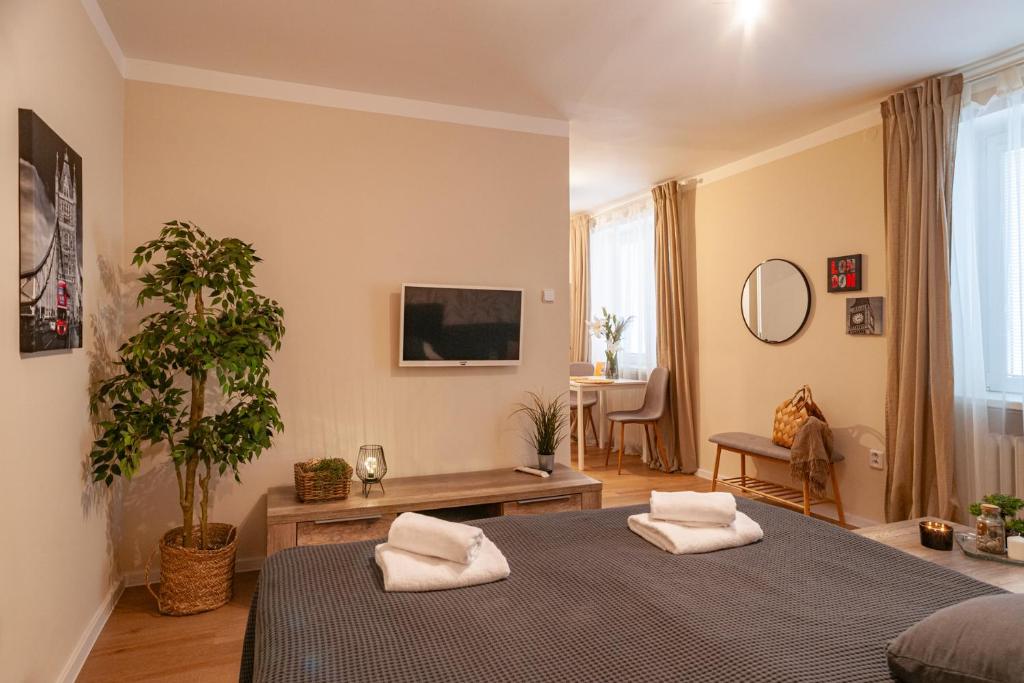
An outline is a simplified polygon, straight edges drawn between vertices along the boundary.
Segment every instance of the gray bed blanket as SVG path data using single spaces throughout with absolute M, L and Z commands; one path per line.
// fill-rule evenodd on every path
M 921 618 L 945 606 L 1001 590 L 827 524 L 786 510 L 739 498 L 739 508 L 764 526 L 765 540 L 749 546 L 706 554 L 674 556 L 653 546 L 628 530 L 625 517 L 647 509 L 639 507 L 528 517 L 504 517 L 476 522 L 507 556 L 513 573 L 508 580 L 472 588 L 426 593 L 386 594 L 373 557 L 374 542 L 289 549 L 269 557 L 262 571 L 249 618 L 240 673 L 242 683 L 377 681 L 650 681 L 823 683 L 890 680 L 885 657 L 886 643 Z

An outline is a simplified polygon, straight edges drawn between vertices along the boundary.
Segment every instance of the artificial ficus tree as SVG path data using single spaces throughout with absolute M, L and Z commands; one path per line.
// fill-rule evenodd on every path
M 137 306 L 158 301 L 160 309 L 141 318 L 139 330 L 118 349 L 118 374 L 100 383 L 92 395 L 93 412 L 104 417 L 99 422 L 100 435 L 90 453 L 93 479 L 111 485 L 116 476 L 130 478 L 138 469 L 144 448 L 164 444 L 175 468 L 182 519 L 182 543 L 186 548 L 209 548 L 207 525 L 211 475 L 228 471 L 239 481 L 239 466 L 258 457 L 283 428 L 274 392 L 270 386 L 268 363 L 273 351 L 279 350 L 284 331 L 282 306 L 255 291 L 252 268 L 261 261 L 250 244 L 234 238 L 215 239 L 188 221 L 165 222 L 158 237 L 134 250 L 133 266 L 150 269 L 141 275 Z M 198 487 L 199 535 L 195 533 L 196 494 Z

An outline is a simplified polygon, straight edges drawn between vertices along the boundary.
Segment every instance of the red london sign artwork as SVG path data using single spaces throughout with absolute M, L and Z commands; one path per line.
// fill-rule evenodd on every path
M 828 284 L 828 293 L 860 291 L 863 286 L 862 254 L 855 254 L 846 256 L 832 257 L 827 258 Z

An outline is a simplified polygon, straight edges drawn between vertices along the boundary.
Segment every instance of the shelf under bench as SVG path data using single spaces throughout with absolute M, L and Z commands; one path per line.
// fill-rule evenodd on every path
M 836 471 L 835 463 L 843 458 L 841 454 L 833 452 L 828 463 L 828 471 L 833 487 L 833 499 L 812 495 L 809 477 L 804 475 L 801 490 L 747 475 L 747 457 L 790 463 L 792 455 L 790 449 L 776 444 L 766 437 L 742 432 L 725 432 L 712 435 L 709 439 L 717 448 L 711 487 L 714 492 L 718 484 L 724 484 L 750 494 L 763 497 L 769 500 L 801 511 L 810 517 L 812 505 L 835 502 L 838 523 L 845 526 L 845 519 Z M 740 477 L 719 478 L 722 452 L 736 453 L 739 457 Z
M 745 492 L 762 497 L 798 510 L 804 510 L 804 496 L 803 492 L 794 488 L 763 480 L 751 476 L 739 477 L 719 478 L 716 483 L 724 484 Z M 807 505 L 812 506 L 832 501 L 818 497 L 811 497 Z

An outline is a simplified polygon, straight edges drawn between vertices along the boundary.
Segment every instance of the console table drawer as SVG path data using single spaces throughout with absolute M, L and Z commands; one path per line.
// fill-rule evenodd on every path
M 311 522 L 301 522 L 296 525 L 296 538 L 298 546 L 344 543 L 366 540 L 386 538 L 396 515 L 392 514 L 383 514 L 354 519 L 323 520 Z
M 502 504 L 502 511 L 504 515 L 523 515 L 542 514 L 571 511 L 578 511 L 582 509 L 581 494 L 568 494 L 564 495 L 545 497 L 506 502 Z

